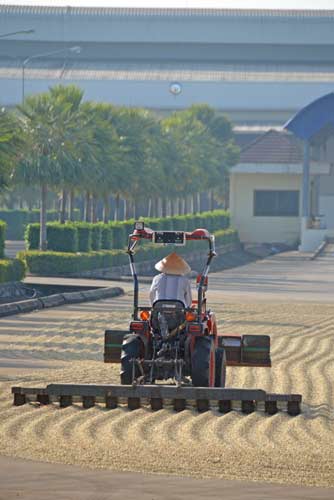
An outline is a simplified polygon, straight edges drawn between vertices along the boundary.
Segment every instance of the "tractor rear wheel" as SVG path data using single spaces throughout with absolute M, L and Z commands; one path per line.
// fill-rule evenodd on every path
M 120 379 L 122 385 L 131 385 L 133 381 L 133 366 L 132 359 L 140 357 L 141 345 L 141 341 L 137 335 L 131 334 L 124 337 L 121 354 L 121 364 Z M 140 374 L 139 371 L 138 366 L 135 366 L 134 375 L 136 379 Z
M 226 383 L 226 356 L 225 349 L 221 348 L 217 348 L 216 351 L 216 357 L 215 362 L 216 360 L 215 371 L 215 387 L 219 387 L 224 388 Z
M 201 337 L 196 337 L 195 344 L 192 354 L 191 362 L 192 366 L 192 382 L 195 387 L 215 387 L 215 346 L 212 337 L 206 336 Z

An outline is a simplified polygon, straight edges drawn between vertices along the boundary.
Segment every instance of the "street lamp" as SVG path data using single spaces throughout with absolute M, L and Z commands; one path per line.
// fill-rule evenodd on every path
M 66 48 L 53 51 L 39 54 L 33 55 L 25 59 L 22 64 L 22 105 L 24 104 L 25 96 L 25 69 L 27 65 L 31 60 L 50 56 L 65 53 L 73 53 L 78 54 L 82 51 L 80 46 L 74 46 L 72 47 Z
M 0 38 L 3 38 L 13 36 L 19 34 L 31 34 L 35 33 L 35 31 L 34 29 L 30 29 L 28 30 L 21 30 L 13 32 L 2 34 L 0 34 Z

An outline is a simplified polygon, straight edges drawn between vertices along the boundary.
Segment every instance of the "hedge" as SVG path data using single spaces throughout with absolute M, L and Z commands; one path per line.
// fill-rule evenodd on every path
M 25 262 L 21 259 L 0 259 L 0 283 L 15 281 L 20 281 L 24 278 L 25 274 L 26 268 Z
M 210 231 L 211 233 L 228 228 L 230 225 L 230 215 L 228 211 L 222 210 L 216 210 L 190 215 L 186 215 L 162 218 L 142 218 L 146 226 L 150 227 L 153 230 L 167 230 L 192 231 L 198 228 L 204 228 Z M 111 223 L 113 248 L 122 248 L 126 247 L 128 235 L 132 232 L 134 222 L 134 219 L 128 221 Z
M 78 251 L 81 252 L 90 252 L 92 249 L 92 239 L 91 224 L 84 222 L 80 222 L 82 223 L 76 223 L 75 226 L 77 230 L 78 236 Z
M 95 251 L 99 251 L 101 248 L 101 241 L 102 237 L 101 230 L 101 224 L 99 223 L 93 223 L 91 224 L 92 244 L 92 250 Z
M 24 235 L 25 231 L 27 225 L 31 223 L 38 222 L 40 218 L 40 213 L 39 209 L 34 209 L 30 211 L 23 209 L 18 210 L 0 210 L 0 219 L 7 222 L 7 239 L 12 240 L 20 240 L 24 239 Z M 56 221 L 59 217 L 59 212 L 56 210 L 47 210 L 47 221 Z M 74 216 L 74 220 L 79 220 L 80 216 L 80 210 L 75 208 L 73 216 Z
M 78 251 L 78 233 L 77 229 L 73 224 L 69 223 L 64 224 L 56 223 L 48 223 L 47 226 L 47 240 L 48 248 L 54 251 L 69 252 L 73 253 Z
M 115 267 L 128 264 L 128 257 L 123 248 L 122 249 L 107 250 L 85 253 L 71 253 L 47 251 L 43 252 L 33 251 L 20 252 L 18 257 L 25 261 L 31 273 L 44 276 L 63 275 L 98 269 Z M 137 262 L 161 259 L 166 253 L 166 247 L 152 244 L 148 244 L 140 247 L 136 254 L 136 260 Z M 238 235 L 236 230 L 232 229 L 220 230 L 215 233 L 217 247 L 238 242 Z M 202 241 L 188 242 L 186 246 L 181 246 L 176 248 L 177 252 L 183 255 L 193 251 L 206 250 L 206 243 Z M 174 247 L 170 246 L 170 251 L 173 251 Z
M 3 221 L 0 220 L 0 258 L 3 258 L 4 256 L 5 247 L 6 231 L 7 224 Z
M 101 249 L 109 250 L 112 249 L 112 230 L 109 224 L 104 224 L 102 223 L 100 224 L 101 228 Z
M 130 220 L 119 222 L 111 222 L 107 224 L 98 223 L 90 224 L 78 222 L 62 224 L 58 223 L 47 223 L 47 231 L 48 249 L 51 250 L 65 252 L 74 252 L 78 251 L 82 252 L 97 251 L 101 249 L 123 249 L 127 244 L 128 235 L 132 232 L 135 220 L 130 218 Z M 197 228 L 207 228 L 211 233 L 228 228 L 230 223 L 230 216 L 228 212 L 223 210 L 217 210 L 210 212 L 205 212 L 193 215 L 189 215 L 161 218 L 149 218 L 143 219 L 146 225 L 154 230 L 173 230 L 192 231 Z M 39 249 L 39 223 L 34 224 L 28 224 L 26 232 L 26 245 L 29 250 Z

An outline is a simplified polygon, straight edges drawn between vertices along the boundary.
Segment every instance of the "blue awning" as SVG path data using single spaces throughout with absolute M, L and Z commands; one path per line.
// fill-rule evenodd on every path
M 301 139 L 310 139 L 327 125 L 334 125 L 334 91 L 317 99 L 303 108 L 283 126 Z

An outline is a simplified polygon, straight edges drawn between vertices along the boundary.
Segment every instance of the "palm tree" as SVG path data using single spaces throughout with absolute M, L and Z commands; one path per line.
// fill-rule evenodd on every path
M 1 190 L 8 185 L 13 168 L 23 150 L 24 142 L 20 122 L 15 114 L 6 110 L 4 107 L 0 111 L 0 190 Z
M 22 119 L 27 145 L 25 154 L 17 166 L 15 173 L 15 179 L 29 185 L 39 185 L 41 194 L 40 225 L 40 249 L 44 251 L 47 247 L 46 234 L 46 200 L 48 189 L 66 185 L 68 181 L 80 173 L 80 158 L 77 154 L 81 147 L 92 148 L 91 138 L 89 128 L 83 123 L 79 119 L 77 102 L 81 100 L 82 94 L 73 87 L 68 90 L 64 87 L 59 86 L 46 93 L 28 97 L 25 101 L 24 106 L 19 107 Z

